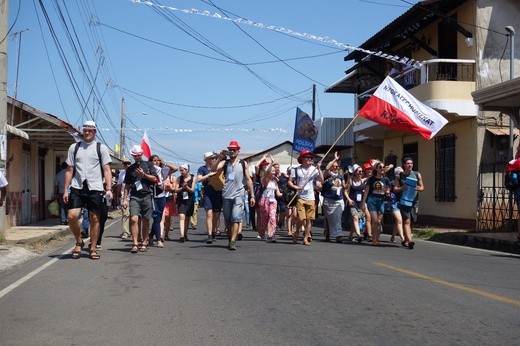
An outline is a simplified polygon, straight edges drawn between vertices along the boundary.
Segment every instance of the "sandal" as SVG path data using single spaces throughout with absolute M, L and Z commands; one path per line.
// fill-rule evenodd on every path
M 141 249 L 140 247 L 140 252 L 146 252 L 147 250 L 147 245 L 149 244 L 142 244 Z
M 82 248 L 84 247 L 84 243 L 83 241 L 80 243 L 77 242 L 75 245 L 75 247 L 80 247 L 80 250 L 73 250 L 71 254 L 73 259 L 79 259 L 81 254 Z
M 89 255 L 90 259 L 94 260 L 98 260 L 100 259 L 100 255 L 98 254 L 96 250 L 90 250 Z
M 131 253 L 137 253 L 139 251 L 138 246 L 139 245 L 133 245 L 131 249 Z

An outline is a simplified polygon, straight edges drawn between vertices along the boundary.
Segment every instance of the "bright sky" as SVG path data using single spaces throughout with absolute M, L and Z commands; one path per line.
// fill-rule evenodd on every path
M 59 117 L 78 127 L 87 119 L 94 119 L 98 125 L 98 138 L 112 149 L 119 143 L 122 97 L 125 99 L 126 127 L 126 156 L 133 144 L 140 144 L 145 128 L 151 141 L 152 152 L 171 162 L 201 165 L 203 152 L 222 150 L 233 139 L 240 143 L 242 153 L 259 152 L 286 140 L 292 140 L 296 106 L 311 115 L 312 85 L 316 83 L 317 93 L 316 117 L 353 117 L 353 95 L 324 93 L 324 89 L 343 77 L 353 63 L 343 61 L 346 52 L 334 45 L 245 23 L 237 24 L 229 20 L 212 17 L 216 13 L 232 19 L 242 18 L 265 25 L 323 37 L 354 46 L 358 46 L 411 7 L 412 2 L 401 0 L 330 0 L 322 1 L 298 0 L 217 0 L 149 1 L 154 7 L 138 1 L 120 0 L 33 1 L 9 0 L 9 21 L 8 94 L 36 108 Z M 209 15 L 186 13 L 181 9 L 196 9 Z

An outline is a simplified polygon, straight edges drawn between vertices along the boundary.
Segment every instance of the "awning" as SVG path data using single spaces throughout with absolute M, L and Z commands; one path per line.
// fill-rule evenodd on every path
M 486 130 L 495 135 L 500 136 L 509 136 L 509 134 L 510 132 L 508 127 L 487 127 Z M 514 128 L 513 130 L 513 134 L 515 135 L 519 135 L 520 132 L 518 128 Z
M 30 139 L 31 143 L 36 143 L 43 148 L 51 148 L 56 151 L 66 151 L 71 144 L 75 142 L 75 137 L 81 136 L 81 132 L 70 124 L 51 114 L 46 113 L 20 101 L 7 96 L 8 106 L 15 116 L 17 122 L 6 128 L 7 131 L 22 138 Z
M 25 139 L 29 140 L 29 136 L 26 132 L 16 128 L 16 127 L 6 124 L 6 130 L 7 132 L 22 138 Z

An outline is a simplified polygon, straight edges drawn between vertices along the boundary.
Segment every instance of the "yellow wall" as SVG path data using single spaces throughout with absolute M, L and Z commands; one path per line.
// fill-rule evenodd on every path
M 402 150 L 404 144 L 418 142 L 419 170 L 423 178 L 425 189 L 420 196 L 420 214 L 451 218 L 459 218 L 474 219 L 476 215 L 477 185 L 477 132 L 476 119 L 472 117 L 451 122 L 440 131 L 437 136 L 456 134 L 455 155 L 455 190 L 457 198 L 454 202 L 435 202 L 435 138 L 429 141 L 415 134 L 398 134 L 394 132 L 385 140 L 384 153 L 392 151 L 398 156 L 399 164 L 403 155 Z
M 381 160 L 384 155 L 382 147 L 377 147 L 362 143 L 359 142 L 355 144 L 354 150 L 353 163 L 356 163 L 360 165 L 364 164 L 369 159 L 377 159 Z

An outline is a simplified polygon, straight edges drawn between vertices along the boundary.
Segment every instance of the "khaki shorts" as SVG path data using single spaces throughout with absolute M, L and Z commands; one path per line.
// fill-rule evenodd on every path
M 315 212 L 316 214 L 315 201 L 313 200 L 304 200 L 300 198 L 299 197 L 296 206 L 297 213 L 297 217 L 300 221 L 307 220 L 315 220 Z

